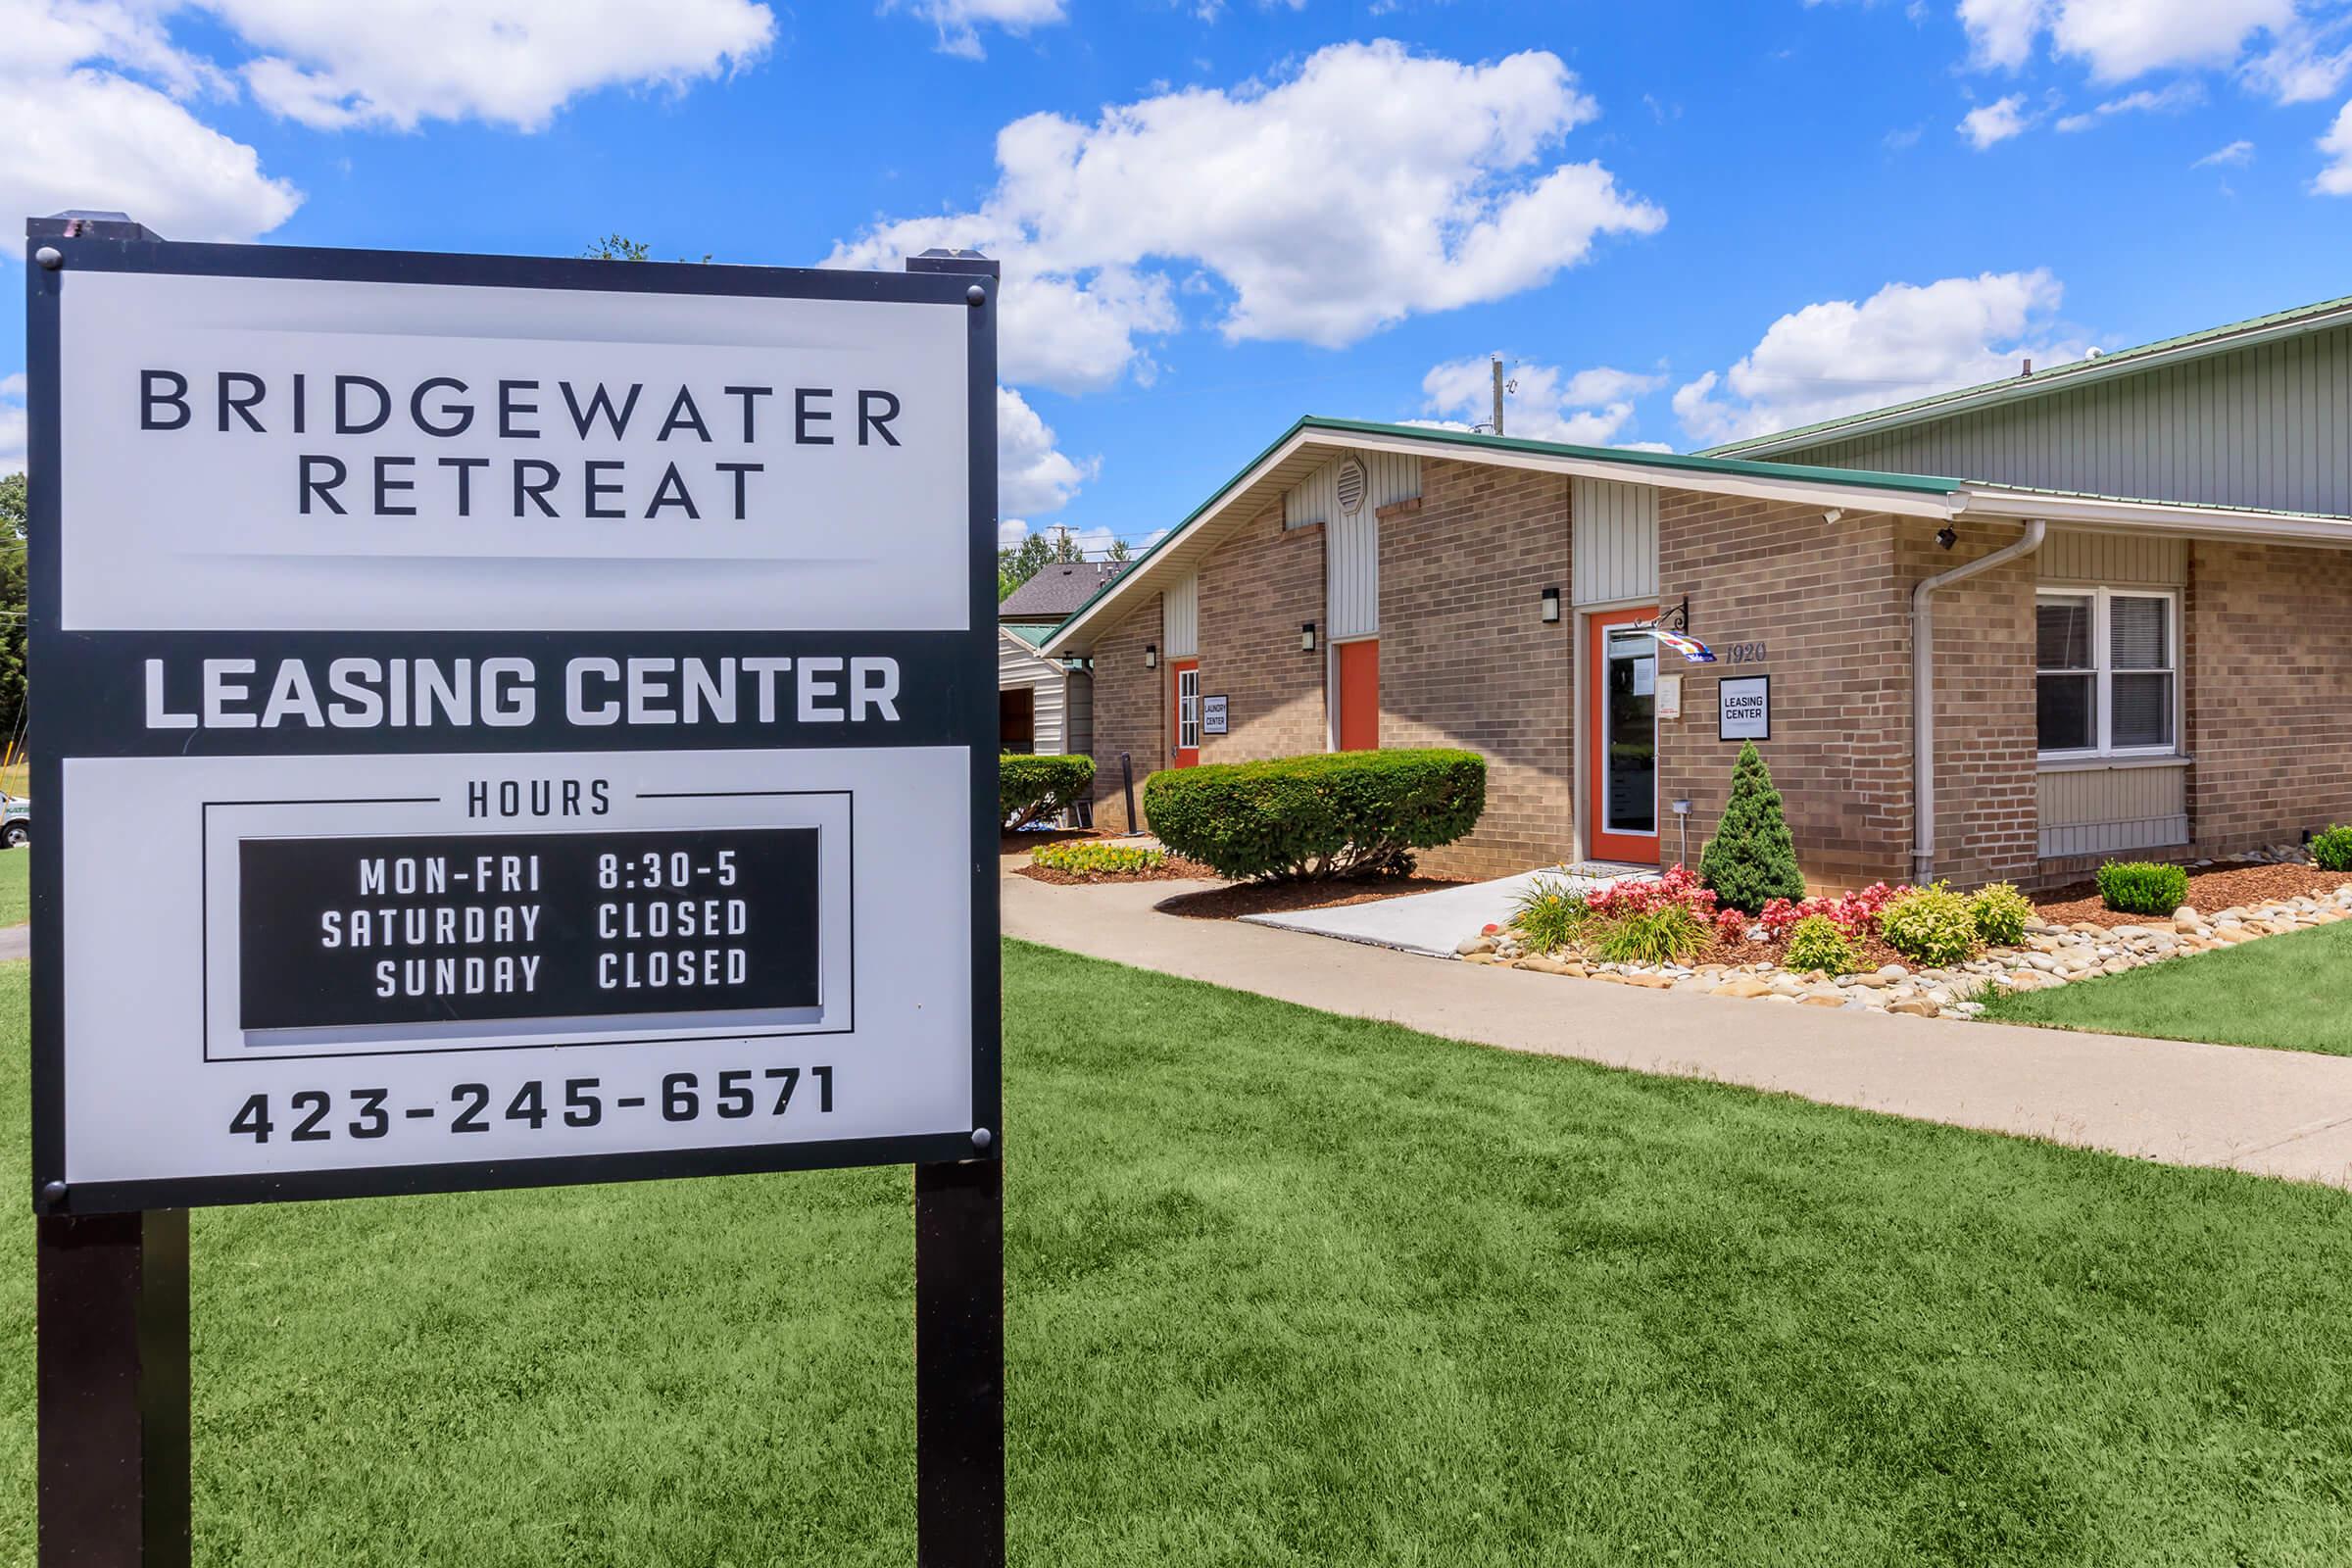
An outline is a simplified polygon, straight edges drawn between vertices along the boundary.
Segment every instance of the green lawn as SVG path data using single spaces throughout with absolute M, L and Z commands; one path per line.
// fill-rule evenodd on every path
M 0 927 L 22 924 L 29 919 L 29 875 L 30 850 L 0 850 Z
M 2016 1564 L 2342 1564 L 2352 1558 L 2352 1275 L 2340 1264 L 2352 1195 L 2179 1169 L 1470 1047 L 1011 944 L 1006 973 L 1010 1254 L 1010 1459 L 1015 1561 L 1043 1565 Z M 891 1170 L 202 1212 L 196 1220 L 196 1485 L 200 1561 L 253 1565 L 907 1564 L 912 1560 L 908 1177 Z M 12 1201 L 0 1240 L 0 1560 L 29 1562 L 32 1444 L 29 1234 L 22 1197 L 24 964 L 0 968 Z
M 2346 979 L 2352 975 L 2352 921 L 2266 939 L 2049 990 L 1988 996 L 1985 1018 L 2102 1032 L 2352 1055 L 2352 1006 L 2346 1003 Z

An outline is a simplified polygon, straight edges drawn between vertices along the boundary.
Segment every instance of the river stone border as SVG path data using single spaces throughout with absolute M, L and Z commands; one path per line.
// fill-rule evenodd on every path
M 1990 950 L 1965 963 L 1943 968 L 1890 964 L 1867 973 L 1832 976 L 1821 972 L 1800 973 L 1765 963 L 1686 967 L 1608 963 L 1527 953 L 1513 929 L 1473 937 L 1456 948 L 1461 961 L 1664 991 L 1691 992 L 1794 1004 L 1873 1010 L 1906 1016 L 1969 1018 L 1984 1010 L 1975 994 L 1985 991 L 2052 989 L 2082 979 L 2119 973 L 2193 954 L 2352 919 L 2352 879 L 2332 892 L 2224 909 L 2209 916 L 2183 906 L 2168 920 L 2113 927 L 2029 923 L 2023 945 Z

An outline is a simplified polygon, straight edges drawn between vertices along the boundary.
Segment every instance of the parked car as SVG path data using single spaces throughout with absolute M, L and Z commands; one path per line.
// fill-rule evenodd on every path
M 0 792 L 0 848 L 13 849 L 24 847 L 28 843 L 30 834 L 30 807 L 28 799 Z

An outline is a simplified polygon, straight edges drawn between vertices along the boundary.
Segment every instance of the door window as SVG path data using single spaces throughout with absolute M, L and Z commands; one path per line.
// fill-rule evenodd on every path
M 1610 832 L 1653 835 L 1657 829 L 1655 697 L 1658 644 L 1643 633 L 1612 628 L 1607 633 L 1602 735 L 1605 747 L 1603 825 Z
M 1199 670 L 1193 666 L 1177 671 L 1177 749 L 1186 752 L 1197 751 L 1200 738 Z

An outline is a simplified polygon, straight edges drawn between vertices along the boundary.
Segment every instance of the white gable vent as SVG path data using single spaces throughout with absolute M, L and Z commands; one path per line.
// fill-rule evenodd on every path
M 1339 507 L 1343 514 L 1353 515 L 1362 509 L 1367 489 L 1367 473 L 1360 460 L 1350 457 L 1342 462 L 1336 473 L 1336 494 Z

